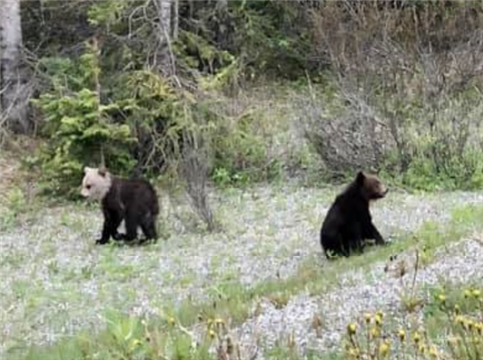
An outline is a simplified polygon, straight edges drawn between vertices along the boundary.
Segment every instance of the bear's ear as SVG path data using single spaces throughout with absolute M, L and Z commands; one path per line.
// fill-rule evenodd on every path
M 98 173 L 100 176 L 105 177 L 107 173 L 107 170 L 103 167 L 98 169 Z
M 359 171 L 356 178 L 356 183 L 360 185 L 362 185 L 364 182 L 366 176 L 365 175 L 363 171 Z
M 93 169 L 87 166 L 85 166 L 84 169 L 84 173 L 86 174 L 92 170 Z

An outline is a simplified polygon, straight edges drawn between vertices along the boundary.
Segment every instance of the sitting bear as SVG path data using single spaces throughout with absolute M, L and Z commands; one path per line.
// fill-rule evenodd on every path
M 384 185 L 377 176 L 359 172 L 353 182 L 340 194 L 336 198 L 329 210 L 323 223 L 320 235 L 320 239 L 323 250 L 327 258 L 337 255 L 349 256 L 352 251 L 362 252 L 365 239 L 374 239 L 377 244 L 385 244 L 384 240 L 372 222 L 369 207 L 370 202 L 384 197 L 388 191 Z
M 147 240 L 152 239 L 157 239 L 156 224 L 156 220 L 159 210 L 157 195 L 155 190 L 150 183 L 144 180 L 133 180 L 123 179 L 115 177 L 105 170 L 101 169 L 85 167 L 81 193 L 84 197 L 95 200 L 100 200 L 104 217 L 104 223 L 101 237 L 95 244 L 104 244 L 109 242 L 110 237 L 116 240 L 134 241 L 137 237 L 137 227 L 141 228 Z M 117 230 L 123 219 L 125 221 L 126 233 L 125 235 L 118 233 Z

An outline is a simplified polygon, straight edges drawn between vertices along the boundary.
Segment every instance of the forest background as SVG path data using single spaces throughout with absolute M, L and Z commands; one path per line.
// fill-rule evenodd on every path
M 482 7 L 479 2 L 451 1 L 195 1 L 154 0 L 150 1 L 33 1 L 3 0 L 1 15 L 1 141 L 8 149 L 24 135 L 34 148 L 23 161 L 32 171 L 37 170 L 45 191 L 63 196 L 75 196 L 84 165 L 105 165 L 115 174 L 160 177 L 174 184 L 184 184 L 199 204 L 206 184 L 243 186 L 252 183 L 297 177 L 314 184 L 342 178 L 358 169 L 381 172 L 401 185 L 425 189 L 448 188 L 477 188 L 483 185 L 482 167 L 481 98 L 482 74 Z
M 405 358 L 477 360 L 482 352 L 482 194 L 483 182 L 483 3 L 479 1 L 197 1 L 167 0 L 119 1 L 0 0 L 0 273 L 5 274 L 0 284 L 0 357 L 19 359 L 197 359 L 362 359 Z M 158 220 L 161 240 L 149 246 L 95 246 L 93 241 L 102 224 L 99 208 L 76 202 L 85 166 L 105 166 L 116 175 L 147 177 L 158 186 L 162 210 Z M 391 245 L 370 248 L 362 255 L 329 262 L 320 254 L 319 227 L 339 188 L 360 169 L 377 173 L 392 188 L 389 196 L 371 209 L 375 222 Z

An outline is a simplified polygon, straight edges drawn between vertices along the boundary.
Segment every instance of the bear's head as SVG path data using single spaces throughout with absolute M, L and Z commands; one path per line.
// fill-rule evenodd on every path
M 82 183 L 81 195 L 89 199 L 96 200 L 102 200 L 110 190 L 112 183 L 112 179 L 110 173 L 103 169 L 84 167 L 84 177 Z
M 356 183 L 361 190 L 364 197 L 369 201 L 377 200 L 385 197 L 388 191 L 388 189 L 376 175 L 368 174 L 361 171 L 357 174 Z

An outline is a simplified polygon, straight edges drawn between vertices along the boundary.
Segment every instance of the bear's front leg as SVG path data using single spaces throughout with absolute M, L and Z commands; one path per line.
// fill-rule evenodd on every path
M 123 235 L 120 234 L 116 231 L 122 221 L 122 215 L 112 211 L 104 211 L 104 222 L 101 239 L 96 240 L 96 244 L 105 244 L 109 242 L 111 235 L 114 240 L 122 239 Z
M 370 232 L 369 237 L 370 238 L 375 240 L 377 245 L 382 245 L 386 244 L 386 242 L 382 236 L 372 222 L 371 221 L 369 232 Z
M 101 245 L 106 244 L 109 242 L 111 231 L 111 227 L 110 223 L 108 219 L 105 219 L 103 226 L 101 238 L 96 240 L 96 242 L 94 243 Z

